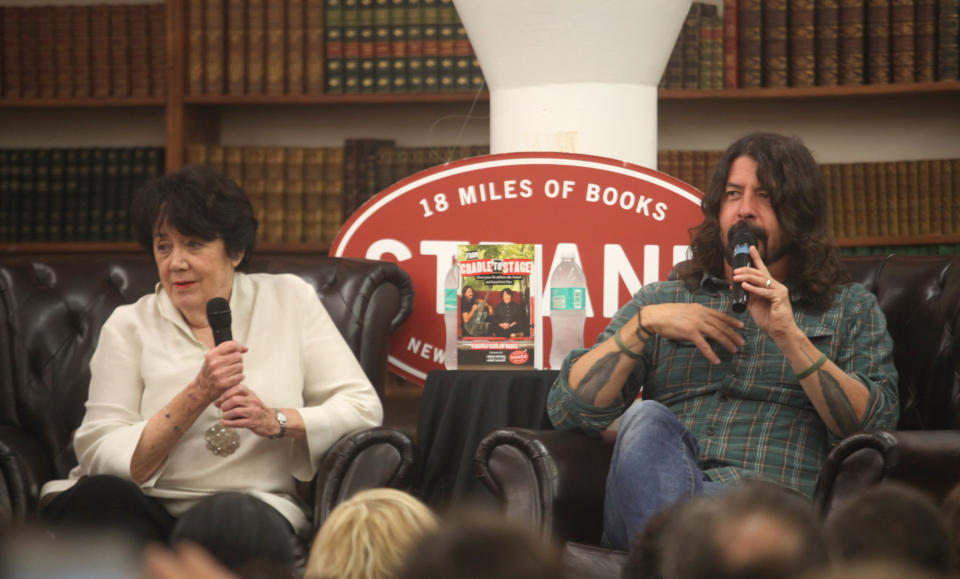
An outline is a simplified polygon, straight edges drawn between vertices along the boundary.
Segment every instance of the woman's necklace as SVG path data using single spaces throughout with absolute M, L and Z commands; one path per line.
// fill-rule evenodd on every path
M 226 427 L 218 420 L 214 425 L 207 429 L 205 434 L 206 446 L 209 451 L 215 455 L 223 457 L 231 455 L 240 446 L 240 439 L 235 429 Z

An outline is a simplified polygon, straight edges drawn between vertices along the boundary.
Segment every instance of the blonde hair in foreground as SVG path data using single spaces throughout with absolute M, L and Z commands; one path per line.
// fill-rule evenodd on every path
M 377 488 L 359 492 L 346 501 L 335 507 L 315 537 L 305 571 L 304 579 L 388 579 L 398 571 L 407 554 L 423 535 L 436 529 L 438 525 L 438 518 L 425 504 L 407 493 L 389 488 Z

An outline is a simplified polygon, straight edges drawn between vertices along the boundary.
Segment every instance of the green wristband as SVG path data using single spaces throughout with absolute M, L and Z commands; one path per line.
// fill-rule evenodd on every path
M 624 344 L 619 336 L 619 330 L 614 333 L 613 337 L 616 344 L 622 353 L 635 360 L 639 360 L 643 358 L 642 354 L 633 352 Z
M 823 365 L 827 359 L 826 354 L 820 354 L 822 355 L 805 370 L 797 374 L 797 379 L 801 380 L 811 375 Z

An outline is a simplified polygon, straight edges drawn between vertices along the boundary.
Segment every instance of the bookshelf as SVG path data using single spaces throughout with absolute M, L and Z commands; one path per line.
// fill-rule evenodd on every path
M 0 120 L 24 117 L 55 119 L 50 124 L 63 124 L 67 118 L 91 118 L 76 134 L 62 136 L 51 131 L 49 146 L 78 146 L 86 138 L 91 145 L 102 146 L 111 139 L 90 127 L 116 115 L 126 125 L 142 124 L 142 140 L 123 132 L 112 145 L 147 144 L 164 146 L 167 170 L 183 166 L 188 145 L 239 145 L 256 138 L 267 144 L 342 144 L 345 138 L 359 136 L 350 127 L 384 125 L 366 117 L 397 117 L 397 123 L 381 129 L 390 133 L 364 136 L 397 138 L 398 143 L 457 137 L 458 126 L 437 136 L 423 129 L 444 116 L 464 115 L 476 105 L 478 120 L 489 114 L 489 95 L 485 91 L 346 94 L 240 95 L 187 94 L 188 73 L 187 0 L 166 0 L 166 82 L 162 96 L 107 98 L 28 98 L 0 99 Z M 956 103 L 960 101 L 960 80 L 847 86 L 827 86 L 698 90 L 660 89 L 660 134 L 663 149 L 718 150 L 745 131 L 764 128 L 797 134 L 816 150 L 816 140 L 829 139 L 839 147 L 859 148 L 860 160 L 924 159 L 925 151 L 916 152 L 915 141 L 891 152 L 875 150 L 857 143 L 857 135 L 886 130 L 894 138 L 912 109 L 928 111 L 927 127 L 940 118 L 947 127 L 959 124 Z M 0 242 L 0 252 L 76 252 L 139 251 L 131 242 Z M 901 237 L 838 238 L 840 247 L 960 244 L 960 234 Z M 798 127 L 778 122 L 800 114 L 814 115 L 833 106 L 864 111 L 864 117 L 824 121 L 832 127 Z M 330 248 L 318 243 L 258 243 L 262 251 L 323 252 Z M 960 144 L 953 144 L 942 155 L 960 159 Z M 86 0 L 54 0 L 50 3 L 86 3 Z M 0 135 L 0 147 L 22 146 L 4 142 Z M 749 123 L 742 120 L 751 114 L 757 117 Z M 26 130 L 21 120 L 14 130 Z M 828 155 L 820 162 L 836 162 Z M 0 5 L 11 4 L 14 0 L 0 0 Z M 472 134 L 488 139 L 480 130 Z

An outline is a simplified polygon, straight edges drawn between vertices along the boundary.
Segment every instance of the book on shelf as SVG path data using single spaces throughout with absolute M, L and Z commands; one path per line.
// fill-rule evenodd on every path
M 128 6 L 128 34 L 127 38 L 129 65 L 129 94 L 133 97 L 147 97 L 151 95 L 151 79 L 149 47 L 150 41 L 148 5 L 142 4 L 133 4 Z
M 325 53 L 325 41 L 324 0 L 306 0 L 305 7 L 305 28 L 304 32 L 305 40 L 304 70 L 305 92 L 309 94 L 323 94 L 325 87 L 325 65 L 324 61 Z
M 348 218 L 368 199 L 376 193 L 375 168 L 379 149 L 395 145 L 393 140 L 358 138 L 356 139 L 347 139 L 344 144 L 343 183 L 342 197 L 343 207 L 342 213 L 344 218 Z
M 852 164 L 853 181 L 852 182 L 853 192 L 852 196 L 855 209 L 851 210 L 850 222 L 847 226 L 852 229 L 854 237 L 865 237 L 867 229 L 867 221 L 872 208 L 868 203 L 866 198 L 867 194 L 866 189 L 866 164 L 862 162 L 857 162 Z
M 916 82 L 930 82 L 936 80 L 937 60 L 937 0 L 915 0 L 915 22 Z
M 361 52 L 359 0 L 342 0 L 342 19 L 343 55 L 343 93 L 352 94 L 360 92 L 360 58 Z
M 3 81 L 4 95 L 8 98 L 18 98 L 22 96 L 22 88 L 20 62 L 20 13 L 23 9 L 17 6 L 1 6 L 0 10 L 3 20 L 2 37 L 3 59 Z
M 292 147 L 285 150 L 283 225 L 282 230 L 282 241 L 288 243 L 299 243 L 304 241 L 303 231 L 304 215 L 304 159 L 305 149 L 301 147 Z
M 161 97 L 165 95 L 166 87 L 166 4 L 150 4 L 147 9 L 148 13 L 149 49 L 150 95 L 156 97 Z
M 839 84 L 839 41 L 840 37 L 839 0 L 817 0 L 815 5 L 816 51 L 816 70 L 817 86 L 835 86 Z
M 422 73 L 423 91 L 428 92 L 439 92 L 439 86 L 439 5 L 438 0 L 421 0 L 422 25 L 421 29 L 423 62 Z
M 74 97 L 74 82 L 72 76 L 74 70 L 73 63 L 73 47 L 74 43 L 72 13 L 71 7 L 67 5 L 53 6 L 54 16 L 53 37 L 55 80 L 55 97 L 63 99 Z
M 913 162 L 916 167 L 916 180 L 912 182 L 913 190 L 919 197 L 919 227 L 921 235 L 941 234 L 938 218 L 935 225 L 932 218 L 939 210 L 940 192 L 932 187 L 931 178 L 931 161 L 926 159 Z
M 246 26 L 247 36 L 245 69 L 246 67 L 246 95 L 263 95 L 266 90 L 266 17 L 265 4 L 267 0 L 247 0 Z
M 692 90 L 700 88 L 700 42 L 701 38 L 700 29 L 701 14 L 705 5 L 694 1 L 688 11 L 681 29 L 679 41 L 683 52 L 682 57 L 682 89 Z
M 722 37 L 723 31 L 722 19 L 717 12 L 717 7 L 713 5 L 705 5 L 700 18 L 699 61 L 700 65 L 699 78 L 699 88 L 709 90 L 722 89 L 723 77 Z
M 406 63 L 407 77 L 406 84 L 408 92 L 421 92 L 425 89 L 423 73 L 424 63 L 423 28 L 423 0 L 404 0 L 406 8 L 405 18 L 406 46 Z
M 891 38 L 892 72 L 893 81 L 900 83 L 910 83 L 916 81 L 915 21 L 914 0 L 891 0 Z
M 16 191 L 18 220 L 17 221 L 17 239 L 21 241 L 34 241 L 35 203 L 35 181 L 36 150 L 20 150 L 18 191 Z
M 49 185 L 51 160 L 49 149 L 36 149 L 34 153 L 33 184 L 32 188 L 33 204 L 33 224 L 31 241 L 49 241 L 50 203 L 51 205 Z
M 815 26 L 816 0 L 790 0 L 789 7 L 789 85 L 797 87 L 807 87 L 816 85 L 816 30 Z
M 438 28 L 438 87 L 441 92 L 453 92 L 457 90 L 456 75 L 456 29 L 460 21 L 452 0 L 438 0 L 437 10 Z
M 92 74 L 93 66 L 91 16 L 91 7 L 84 5 L 70 6 L 72 29 L 72 37 L 71 41 L 73 54 L 72 62 L 73 70 L 72 78 L 73 82 L 73 95 L 77 98 L 87 98 L 92 96 Z
M 866 80 L 868 84 L 884 84 L 892 81 L 890 7 L 890 0 L 867 0 L 866 15 L 866 51 L 867 55 L 866 68 Z
M 683 37 L 683 30 L 681 26 L 681 29 L 671 51 L 669 58 L 659 84 L 660 88 L 673 89 L 683 89 L 683 58 L 684 54 Z
M 734 89 L 739 87 L 738 76 L 738 28 L 739 24 L 738 15 L 738 0 L 724 0 L 722 17 L 723 23 L 722 44 L 723 66 L 723 89 Z
M 766 0 L 763 5 L 762 16 L 762 71 L 763 87 L 782 88 L 788 86 L 788 55 L 789 51 L 788 34 L 788 11 L 787 0 Z
M 38 78 L 37 41 L 36 10 L 32 8 L 25 8 L 19 11 L 20 71 L 21 96 L 27 98 L 36 98 L 39 94 Z
M 326 0 L 324 22 L 325 77 L 324 82 L 325 91 L 330 94 L 342 94 L 345 90 L 344 80 L 345 53 L 344 25 L 343 27 L 344 12 L 341 0 Z
M 54 28 L 55 24 L 54 18 L 54 6 L 47 5 L 37 7 L 34 12 L 36 29 L 36 41 L 35 45 L 36 59 L 37 96 L 41 98 L 53 98 L 56 93 L 56 63 L 55 46 L 56 40 Z
M 47 189 L 49 197 L 48 210 L 47 235 L 46 239 L 50 241 L 62 241 L 65 237 L 64 227 L 65 207 L 65 149 L 51 149 L 49 156 L 48 184 Z
M 738 0 L 738 20 L 740 25 L 738 41 L 738 53 L 739 86 L 743 88 L 758 88 L 763 86 L 762 70 L 763 66 L 763 0 Z
M 285 22 L 285 2 L 268 1 L 264 2 L 265 8 L 265 59 L 264 64 L 265 86 L 265 95 L 281 95 L 285 93 L 287 54 Z
M 246 23 L 247 19 L 246 4 L 245 0 L 226 0 L 225 46 L 226 86 L 226 94 L 235 96 L 246 94 L 246 72 L 247 38 Z
M 323 226 L 324 160 L 324 149 L 320 147 L 305 148 L 303 153 L 302 186 L 303 195 L 302 222 L 302 233 L 304 242 L 320 243 L 323 239 Z
M 205 7 L 204 0 L 186 0 L 186 31 L 187 53 L 187 80 L 186 93 L 192 95 L 200 95 L 204 93 L 205 78 L 204 74 L 205 56 Z M 97 21 L 95 13 L 92 20 Z
M 115 148 L 107 148 L 105 151 L 102 188 L 102 195 L 99 200 L 101 204 L 100 211 L 100 240 L 109 241 L 116 240 L 117 228 L 117 214 L 116 210 L 119 203 L 118 198 L 121 189 L 120 152 Z
M 346 217 L 343 211 L 343 199 L 345 168 L 345 149 L 341 147 L 324 147 L 323 152 L 323 208 L 322 213 L 323 221 L 321 242 L 326 243 L 332 243 Z
M 374 13 L 373 0 L 359 0 L 357 12 L 359 33 L 359 93 L 371 93 L 375 91 L 375 51 L 374 28 Z
M 239 146 L 228 146 L 223 148 L 224 164 L 223 174 L 245 190 L 244 171 L 244 148 Z
M 407 28 L 407 17 L 408 9 L 406 0 L 389 0 L 389 13 L 388 22 L 390 33 L 390 42 L 391 91 L 400 93 L 408 91 L 407 78 L 408 53 L 407 46 L 408 41 Z
M 265 216 L 262 225 L 262 240 L 268 242 L 279 242 L 283 240 L 284 215 L 284 207 L 285 201 L 284 197 L 285 185 L 284 179 L 285 167 L 285 149 L 281 147 L 266 147 L 264 154 L 264 198 Z
M 393 75 L 391 48 L 391 7 L 390 0 L 373 0 L 372 17 L 374 88 L 375 92 L 386 93 L 393 91 L 392 73 Z
M 960 76 L 960 0 L 939 0 L 938 7 L 937 36 L 937 79 L 942 80 L 957 80 Z
M 865 7 L 864 0 L 840 0 L 839 17 L 839 83 L 844 86 L 859 85 L 864 84 Z
M 305 91 L 305 19 L 306 15 L 304 0 L 287 0 L 286 27 L 286 35 L 285 39 L 286 45 L 286 94 L 295 95 L 302 95 Z
M 265 200 L 265 148 L 256 146 L 243 147 L 243 187 L 253 207 L 255 217 L 259 223 L 258 234 L 262 240 L 266 215 Z

